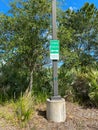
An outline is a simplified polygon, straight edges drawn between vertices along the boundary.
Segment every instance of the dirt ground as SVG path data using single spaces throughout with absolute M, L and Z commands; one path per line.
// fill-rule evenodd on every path
M 10 124 L 12 123 L 7 123 L 3 117 L 0 120 L 0 130 L 98 130 L 98 109 L 92 108 L 83 108 L 83 107 L 73 103 L 67 102 L 66 103 L 66 109 L 67 117 L 65 122 L 61 123 L 55 123 L 47 120 L 46 117 L 46 107 L 45 103 L 44 105 L 39 105 L 36 107 L 36 111 L 33 117 L 29 122 L 27 126 L 25 128 L 21 128 L 17 126 Z

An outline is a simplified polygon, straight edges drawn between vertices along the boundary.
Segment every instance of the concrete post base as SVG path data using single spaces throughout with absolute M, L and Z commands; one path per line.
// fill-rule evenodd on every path
M 60 122 L 64 122 L 66 119 L 66 110 L 65 105 L 65 101 L 62 97 L 62 99 L 54 100 L 47 99 L 47 111 L 46 115 L 47 113 L 47 118 L 49 121 Z

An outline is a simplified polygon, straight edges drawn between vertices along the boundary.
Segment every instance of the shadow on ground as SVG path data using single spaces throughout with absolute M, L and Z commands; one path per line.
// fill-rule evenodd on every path
M 37 109 L 38 115 L 43 117 L 43 118 L 47 119 L 46 114 L 46 110 L 43 110 Z

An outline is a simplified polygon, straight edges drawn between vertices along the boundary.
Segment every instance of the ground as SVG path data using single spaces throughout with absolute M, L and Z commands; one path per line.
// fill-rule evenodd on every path
M 8 120 L 8 119 L 2 116 L 0 116 L 1 120 L 0 118 L 0 130 L 98 130 L 98 109 L 94 108 L 85 108 L 82 106 L 77 105 L 79 104 L 74 103 L 66 102 L 66 109 L 67 117 L 65 122 L 59 123 L 55 123 L 51 121 L 48 121 L 46 118 L 46 105 L 44 104 L 40 104 L 36 106 L 35 111 L 35 112 L 32 119 L 28 122 L 27 126 L 24 127 L 26 128 L 23 128 L 19 126 L 14 123 L 11 123 L 9 118 L 9 121 Z M 7 113 L 4 108 L 4 106 L 1 106 L 0 108 L 0 112 L 2 109 L 5 113 L 5 114 Z M 13 116 L 11 117 L 10 118 L 11 118 L 15 117 Z M 8 111 L 10 111 L 11 112 L 9 108 Z

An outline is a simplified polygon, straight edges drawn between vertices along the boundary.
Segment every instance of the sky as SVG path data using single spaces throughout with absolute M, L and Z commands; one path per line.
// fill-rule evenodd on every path
M 0 12 L 2 12 L 7 13 L 7 12 L 10 8 L 9 2 L 11 1 L 9 0 L 0 0 Z
M 63 9 L 66 10 L 67 9 L 70 8 L 70 9 L 74 9 L 75 10 L 79 9 L 80 8 L 84 5 L 85 2 L 94 3 L 96 7 L 98 8 L 98 1 L 97 0 L 59 0 L 59 1 L 63 1 L 63 2 L 60 2 L 60 6 L 62 6 Z M 9 3 L 11 0 L 0 0 L 0 12 L 7 13 L 7 11 L 10 9 L 10 6 Z M 58 1 L 58 0 L 57 0 Z
M 75 10 L 79 9 L 80 8 L 87 2 L 92 3 L 98 8 L 98 1 L 96 0 L 61 0 L 63 1 L 62 4 L 61 4 L 63 9 L 65 10 L 69 8 Z

